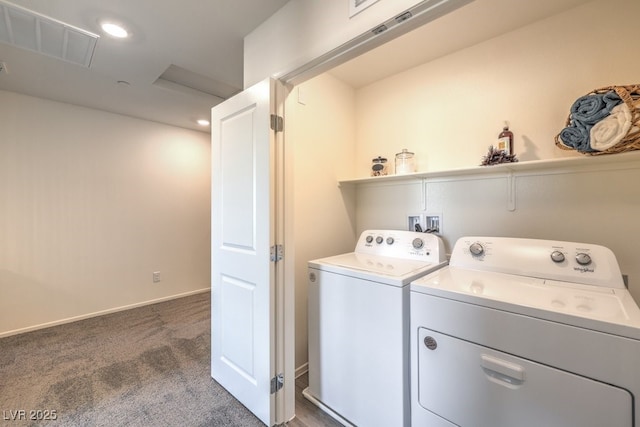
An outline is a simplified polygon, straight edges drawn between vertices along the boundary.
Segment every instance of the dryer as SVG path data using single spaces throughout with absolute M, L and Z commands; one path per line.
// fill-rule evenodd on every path
M 409 350 L 408 330 L 409 322 L 409 283 L 419 277 L 447 265 L 442 240 L 435 235 L 415 232 L 390 230 L 367 230 L 361 234 L 354 252 L 316 260 L 309 262 L 308 318 L 309 348 L 309 387 L 303 391 L 304 396 L 345 425 L 372 426 L 406 426 L 410 425 Z
M 410 288 L 411 329 L 411 404 L 412 422 L 415 426 L 508 427 L 568 426 L 591 427 L 640 427 L 640 310 L 626 288 L 615 255 L 607 248 L 591 244 L 544 240 L 490 237 L 463 237 L 457 241 L 448 266 L 414 281 Z

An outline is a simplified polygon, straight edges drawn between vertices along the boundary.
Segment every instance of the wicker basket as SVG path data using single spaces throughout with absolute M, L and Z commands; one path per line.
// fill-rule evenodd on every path
M 601 151 L 590 152 L 578 151 L 584 154 L 591 155 L 612 154 L 635 150 L 640 150 L 640 84 L 635 85 L 619 86 L 610 86 L 597 89 L 586 95 L 597 94 L 605 94 L 614 90 L 628 107 L 631 113 L 631 127 L 625 136 L 615 145 L 605 150 Z M 558 133 L 555 138 L 555 143 L 558 148 L 565 150 L 575 150 L 574 148 L 564 145 Z M 566 126 L 570 126 L 572 121 L 571 113 L 566 121 Z

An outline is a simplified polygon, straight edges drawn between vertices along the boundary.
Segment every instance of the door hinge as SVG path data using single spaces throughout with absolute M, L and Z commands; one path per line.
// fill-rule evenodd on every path
M 277 262 L 282 260 L 284 255 L 284 250 L 283 245 L 279 244 L 277 245 L 271 246 L 270 251 L 270 260 L 273 262 Z
M 283 118 L 284 117 L 273 114 L 271 114 L 271 129 L 275 131 L 276 132 L 282 132 L 283 130 Z
M 274 394 L 281 389 L 282 389 L 284 382 L 284 375 L 281 373 L 271 379 L 271 386 L 270 391 L 271 389 L 271 394 Z

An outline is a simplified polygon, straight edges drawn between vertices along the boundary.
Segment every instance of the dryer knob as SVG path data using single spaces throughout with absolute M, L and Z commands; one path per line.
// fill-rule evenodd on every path
M 389 245 L 392 245 L 394 243 L 394 239 L 393 237 L 389 237 L 386 239 L 386 243 Z
M 373 241 L 373 236 L 369 235 L 366 238 L 366 242 L 368 243 L 372 243 Z
M 414 249 L 419 249 L 423 248 L 424 244 L 424 243 L 423 239 L 419 238 L 415 238 L 412 243 Z
M 557 251 L 553 251 L 550 256 L 553 262 L 558 263 L 560 263 L 564 261 L 565 259 L 565 257 L 563 253 L 559 251 L 555 250 Z
M 581 265 L 587 265 L 591 264 L 592 261 L 591 256 L 585 253 L 578 253 L 576 256 L 576 261 Z
M 382 244 L 384 240 L 382 236 L 378 236 L 377 238 L 376 236 L 376 243 L 378 244 Z
M 472 244 L 471 244 L 469 248 L 470 252 L 475 256 L 479 256 L 483 254 L 484 252 L 484 248 L 481 243 L 477 242 L 476 242 Z

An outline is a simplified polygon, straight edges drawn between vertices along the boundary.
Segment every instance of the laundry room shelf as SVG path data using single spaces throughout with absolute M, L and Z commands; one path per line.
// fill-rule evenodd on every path
M 480 178 L 495 175 L 544 174 L 567 173 L 585 170 L 611 170 L 640 167 L 640 151 L 598 156 L 586 156 L 508 163 L 491 166 L 479 166 L 427 172 L 417 172 L 409 174 L 359 178 L 339 180 L 339 185 L 350 185 L 380 183 L 394 183 L 427 180 L 469 178 L 476 176 Z

